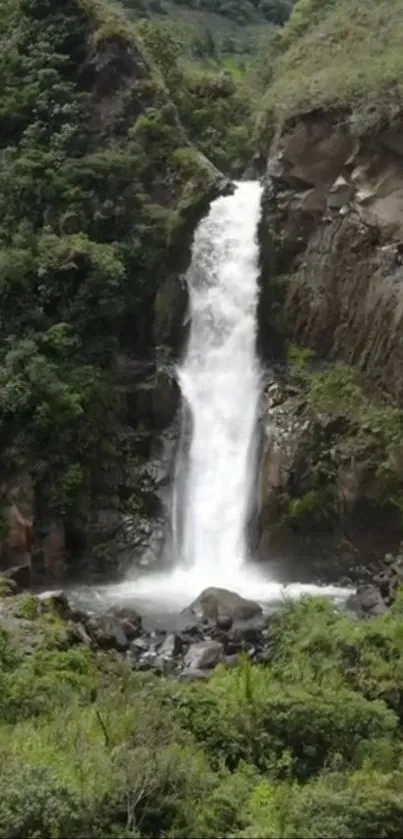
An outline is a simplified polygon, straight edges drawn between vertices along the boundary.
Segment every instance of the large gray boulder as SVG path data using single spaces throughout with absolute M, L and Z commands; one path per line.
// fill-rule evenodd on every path
M 380 592 L 376 586 L 368 584 L 359 586 L 355 594 L 350 597 L 346 603 L 347 610 L 354 612 L 359 618 L 369 617 L 373 617 L 384 614 L 387 608 Z
M 190 646 L 185 656 L 184 661 L 186 668 L 193 670 L 200 670 L 211 669 L 223 659 L 224 653 L 224 649 L 223 644 L 217 641 L 211 640 L 194 644 Z
M 229 618 L 233 621 L 238 620 L 246 620 L 262 613 L 262 608 L 256 601 L 247 599 L 236 593 L 223 588 L 214 587 L 210 587 L 205 589 L 193 603 L 189 607 L 192 612 L 207 620 L 221 620 L 225 618 Z

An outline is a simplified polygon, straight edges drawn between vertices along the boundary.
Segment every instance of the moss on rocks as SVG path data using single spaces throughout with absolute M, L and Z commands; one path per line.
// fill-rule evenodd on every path
M 403 532 L 403 411 L 385 403 L 375 403 L 366 395 L 353 368 L 339 364 L 324 366 L 315 360 L 309 350 L 292 347 L 289 353 L 291 378 L 289 394 L 270 407 L 270 431 L 266 453 L 262 462 L 260 515 L 263 553 L 271 546 L 290 553 L 311 551 L 319 556 L 333 551 L 333 555 L 348 554 L 347 564 L 361 566 L 380 559 L 387 550 L 395 549 Z

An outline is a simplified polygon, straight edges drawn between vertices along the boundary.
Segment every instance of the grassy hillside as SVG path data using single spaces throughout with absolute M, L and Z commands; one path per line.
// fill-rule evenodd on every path
M 274 61 L 273 54 L 266 59 L 272 64 L 272 79 L 263 107 L 263 122 L 274 115 L 276 124 L 301 111 L 324 107 L 346 108 L 354 113 L 354 125 L 357 131 L 367 130 L 383 120 L 390 120 L 401 110 L 403 103 L 403 26 L 401 0 L 298 0 L 290 19 L 278 39 Z

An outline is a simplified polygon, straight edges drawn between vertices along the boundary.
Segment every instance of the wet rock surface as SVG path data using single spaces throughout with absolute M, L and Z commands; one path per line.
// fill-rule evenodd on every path
M 261 606 L 226 590 L 217 590 L 225 593 L 227 613 L 204 617 L 201 613 L 197 614 L 189 607 L 175 618 L 177 626 L 173 631 L 145 628 L 145 621 L 135 609 L 127 607 L 114 607 L 99 615 L 89 614 L 80 609 L 75 609 L 63 591 L 44 592 L 39 595 L 15 595 L 3 587 L 3 597 L 0 601 L 0 625 L 13 630 L 17 626 L 27 635 L 27 642 L 32 648 L 40 639 L 40 630 L 35 628 L 35 620 L 26 620 L 28 600 L 29 613 L 37 616 L 52 612 L 57 618 L 62 628 L 61 641 L 63 648 L 76 645 L 85 645 L 94 650 L 107 651 L 115 650 L 126 658 L 136 670 L 149 671 L 190 681 L 206 678 L 218 664 L 235 667 L 241 654 L 246 655 L 253 661 L 264 663 L 270 662 L 273 650 L 269 626 L 269 617 L 263 615 Z M 228 603 L 233 605 L 233 617 L 228 612 Z M 242 614 L 249 615 L 243 619 Z
M 15 586 L 16 590 L 23 590 L 30 587 L 32 579 L 32 570 L 29 563 L 25 563 L 22 565 L 17 565 L 6 569 L 2 572 L 5 579 L 9 581 L 11 585 Z
M 213 667 L 223 659 L 224 649 L 224 645 L 218 641 L 210 640 L 212 641 L 203 641 L 199 643 L 191 644 L 184 658 L 184 663 L 186 668 L 200 670 L 209 669 Z
M 389 606 L 393 604 L 403 583 L 403 541 L 396 556 L 390 553 L 385 555 L 382 569 L 374 575 L 372 583 L 358 587 L 356 593 L 349 598 L 346 603 L 346 609 L 354 613 L 361 618 L 375 617 L 384 614 Z
M 176 628 L 172 630 L 146 628 L 147 621 L 133 608 L 116 606 L 97 616 L 74 608 L 63 590 L 44 592 L 37 596 L 17 593 L 8 587 L 8 580 L 1 577 L 2 595 L 0 602 L 0 626 L 9 631 L 17 630 L 23 641 L 24 650 L 29 654 L 39 644 L 43 642 L 43 629 L 36 619 L 42 615 L 53 614 L 58 622 L 58 644 L 63 650 L 76 645 L 84 645 L 95 651 L 114 651 L 125 658 L 135 670 L 153 672 L 159 675 L 191 682 L 206 679 L 216 666 L 237 667 L 241 656 L 246 656 L 250 661 L 263 666 L 271 664 L 275 651 L 275 643 L 271 629 L 272 613 L 265 615 L 257 602 L 253 614 L 251 605 L 254 601 L 247 601 L 232 592 L 225 590 L 225 602 L 235 604 L 234 615 L 218 613 L 208 617 L 194 611 L 193 604 L 176 617 Z M 359 586 L 354 594 L 345 603 L 345 611 L 359 619 L 369 619 L 383 614 L 394 600 L 403 578 L 403 546 L 398 556 L 386 555 L 384 569 L 370 584 Z M 248 604 L 249 617 L 241 617 L 243 601 Z M 203 592 L 194 603 L 203 602 Z
M 191 612 L 202 617 L 204 619 L 214 619 L 221 622 L 221 625 L 225 625 L 225 621 L 239 619 L 244 620 L 262 613 L 262 607 L 255 601 L 246 599 L 236 593 L 223 588 L 213 587 L 209 587 L 202 592 L 189 608 Z
M 356 593 L 349 598 L 346 605 L 347 609 L 357 614 L 358 617 L 373 617 L 384 614 L 387 608 L 380 591 L 376 586 L 370 584 L 358 587 Z

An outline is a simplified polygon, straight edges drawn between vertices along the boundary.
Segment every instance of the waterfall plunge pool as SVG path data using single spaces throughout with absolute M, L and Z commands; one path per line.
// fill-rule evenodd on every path
M 73 585 L 65 590 L 72 606 L 94 614 L 102 614 L 112 607 L 123 606 L 135 608 L 142 616 L 145 628 L 171 631 L 175 629 L 178 617 L 200 594 L 202 590 L 211 586 L 217 586 L 228 589 L 260 603 L 265 613 L 276 611 L 286 599 L 295 600 L 305 596 L 322 596 L 330 599 L 337 606 L 342 606 L 355 590 L 334 585 L 282 584 L 271 580 L 251 566 L 247 566 L 236 575 L 202 578 L 190 571 L 175 570 L 171 573 L 155 574 L 151 572 L 146 575 L 112 584 L 92 585 Z

